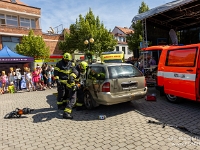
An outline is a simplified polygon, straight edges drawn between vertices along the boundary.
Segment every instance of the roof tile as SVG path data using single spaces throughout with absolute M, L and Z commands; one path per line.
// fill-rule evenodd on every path
M 134 32 L 133 30 L 126 27 L 122 28 L 124 27 L 121 27 L 115 26 L 125 34 L 135 33 Z

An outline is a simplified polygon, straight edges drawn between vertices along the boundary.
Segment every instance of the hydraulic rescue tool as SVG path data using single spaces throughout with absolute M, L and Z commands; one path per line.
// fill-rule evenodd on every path
M 34 112 L 34 109 L 26 108 L 21 109 L 17 108 L 15 110 L 7 114 L 6 114 L 4 118 L 6 119 L 15 118 L 20 118 L 22 114 L 23 115 L 30 114 L 33 110 Z

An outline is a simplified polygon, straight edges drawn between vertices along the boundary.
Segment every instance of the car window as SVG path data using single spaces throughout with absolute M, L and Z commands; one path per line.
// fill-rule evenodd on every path
M 98 74 L 102 74 L 100 75 L 104 74 L 104 79 L 105 77 L 105 71 L 104 67 L 96 66 L 91 66 L 90 69 L 88 78 L 91 79 L 93 78 L 91 77 L 95 77 L 97 79 Z
M 195 48 L 188 48 L 186 49 L 181 49 L 173 50 L 169 50 L 167 54 L 166 65 L 166 66 L 181 67 L 194 67 L 196 62 L 196 56 L 198 51 L 197 50 L 199 49 Z
M 143 75 L 138 69 L 133 66 L 129 65 L 123 65 L 121 66 L 110 66 L 108 67 L 109 77 L 110 79 L 119 78 L 134 77 L 139 76 L 143 76 Z
M 91 71 L 93 71 L 97 73 L 105 73 L 105 71 L 104 67 L 96 66 L 92 66 L 91 69 Z

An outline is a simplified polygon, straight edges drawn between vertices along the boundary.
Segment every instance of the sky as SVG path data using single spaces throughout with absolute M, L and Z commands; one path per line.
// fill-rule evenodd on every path
M 95 17 L 99 16 L 101 23 L 103 23 L 105 28 L 112 31 L 115 27 L 115 26 L 122 27 L 128 27 L 128 29 L 131 25 L 131 22 L 134 16 L 138 14 L 139 7 L 141 6 L 142 1 L 144 1 L 150 9 L 157 7 L 169 2 L 174 1 L 172 0 L 21 0 L 21 2 L 33 7 L 41 8 L 41 15 L 40 24 L 42 31 L 47 33 L 47 30 L 50 30 L 50 27 L 54 28 L 54 30 L 59 32 L 60 31 L 65 28 L 69 28 L 71 24 L 75 23 L 76 19 L 78 19 L 80 14 L 84 17 L 89 11 L 90 7 Z

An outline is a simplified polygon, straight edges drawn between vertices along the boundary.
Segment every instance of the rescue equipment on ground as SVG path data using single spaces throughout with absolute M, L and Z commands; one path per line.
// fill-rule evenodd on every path
M 145 100 L 148 101 L 156 101 L 156 94 L 152 94 L 150 95 L 146 95 Z
M 147 123 L 155 124 L 158 125 L 162 125 L 162 128 L 165 128 L 167 126 L 171 127 L 176 128 L 184 132 L 186 132 L 190 133 L 194 135 L 199 135 L 200 137 L 200 134 L 192 132 L 185 127 L 184 126 L 180 126 L 169 124 L 164 123 L 160 122 L 152 121 L 153 120 L 148 120 Z
M 105 120 L 106 119 L 106 115 L 99 115 L 99 120 Z
M 33 110 L 34 112 L 34 109 L 26 108 L 21 109 L 17 108 L 15 110 L 7 114 L 6 114 L 4 118 L 6 119 L 15 118 L 20 118 L 22 114 L 23 115 L 30 114 Z

